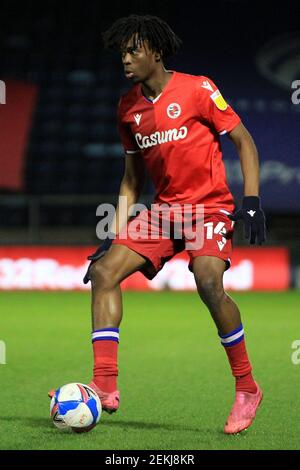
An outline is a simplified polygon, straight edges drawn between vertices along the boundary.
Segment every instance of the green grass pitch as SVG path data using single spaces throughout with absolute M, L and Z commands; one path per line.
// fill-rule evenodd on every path
M 121 391 L 121 408 L 115 415 L 103 414 L 99 425 L 89 433 L 80 435 L 55 429 L 49 417 L 49 400 L 46 394 L 49 388 L 76 381 L 88 383 L 91 377 L 92 353 L 90 338 L 90 301 L 88 293 L 65 293 L 13 292 L 0 294 L 1 327 L 0 339 L 6 343 L 6 365 L 0 365 L 1 388 L 0 449 L 166 449 L 299 449 L 300 422 L 299 395 L 300 366 L 292 363 L 292 342 L 300 337 L 299 291 L 283 293 L 241 293 L 232 295 L 241 309 L 249 353 L 254 367 L 255 376 L 264 390 L 264 400 L 252 427 L 237 436 L 223 435 L 223 425 L 232 404 L 234 395 L 234 384 L 226 357 L 209 314 L 195 293 L 124 293 L 124 316 L 120 331 L 119 368 L 119 387 Z

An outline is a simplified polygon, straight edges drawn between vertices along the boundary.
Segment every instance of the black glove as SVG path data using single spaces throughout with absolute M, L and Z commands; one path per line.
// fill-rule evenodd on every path
M 244 196 L 242 204 L 242 208 L 238 210 L 233 214 L 228 216 L 231 220 L 236 221 L 243 219 L 244 221 L 244 228 L 245 238 L 248 239 L 250 238 L 250 244 L 255 244 L 256 240 L 260 246 L 266 239 L 265 214 L 261 207 L 260 202 L 260 198 L 257 196 Z
M 89 265 L 86 273 L 83 279 L 83 283 L 86 284 L 90 281 L 90 269 L 93 263 L 105 255 L 105 254 L 109 249 L 112 243 L 113 239 L 114 237 L 115 239 L 115 234 L 109 233 L 107 237 L 103 242 L 97 249 L 93 254 L 88 256 L 87 259 L 91 261 Z

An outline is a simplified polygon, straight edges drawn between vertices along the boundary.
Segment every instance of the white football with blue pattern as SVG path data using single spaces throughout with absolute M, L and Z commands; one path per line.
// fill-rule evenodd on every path
M 55 426 L 61 429 L 70 428 L 76 432 L 85 432 L 91 430 L 100 420 L 102 409 L 100 399 L 94 390 L 85 384 L 77 383 L 71 383 L 66 385 L 65 385 L 56 390 L 50 405 L 50 415 Z

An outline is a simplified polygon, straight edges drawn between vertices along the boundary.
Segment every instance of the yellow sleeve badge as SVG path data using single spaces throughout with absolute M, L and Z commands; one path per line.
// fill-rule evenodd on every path
M 224 111 L 227 109 L 228 105 L 226 101 L 224 99 L 219 90 L 217 90 L 209 96 L 212 99 L 219 110 Z

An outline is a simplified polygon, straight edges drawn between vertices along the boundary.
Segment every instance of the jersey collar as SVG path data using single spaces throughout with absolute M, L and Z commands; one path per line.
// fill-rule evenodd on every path
M 151 100 L 143 95 L 141 85 L 141 83 L 139 87 L 139 92 L 140 94 L 143 98 L 145 100 L 150 104 L 155 104 L 166 91 L 168 88 L 171 82 L 173 81 L 176 74 L 176 71 L 172 70 L 167 70 L 168 72 L 172 72 L 172 75 L 170 79 L 163 89 L 161 93 L 153 100 Z

